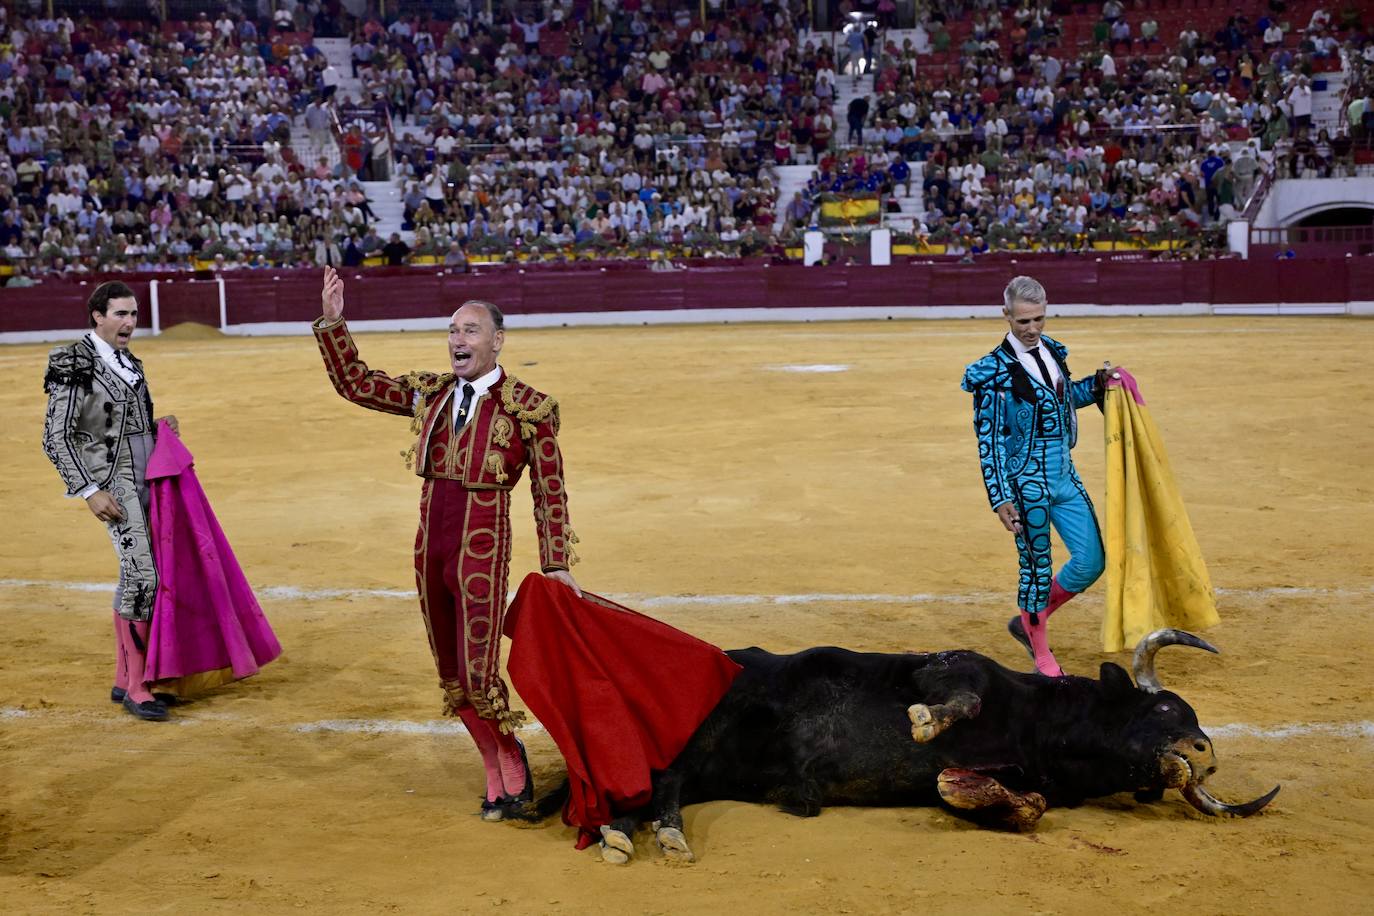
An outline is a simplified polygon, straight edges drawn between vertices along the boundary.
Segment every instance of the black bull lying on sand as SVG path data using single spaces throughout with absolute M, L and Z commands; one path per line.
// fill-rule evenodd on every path
M 661 849 L 672 859 L 691 862 L 692 854 L 682 830 L 681 805 L 722 799 L 775 803 L 790 813 L 814 817 L 825 805 L 918 806 L 941 804 L 982 825 L 1030 831 L 1049 806 L 1074 806 L 1088 799 L 1132 790 L 1140 802 L 1159 800 L 1165 789 L 1179 789 L 1193 807 L 1213 815 L 1249 816 L 1269 804 L 1279 788 L 1247 804 L 1229 805 L 1216 800 L 1202 785 L 1215 770 L 1214 750 L 1187 702 L 1161 687 L 1154 673 L 1154 653 L 1167 644 L 1217 650 L 1195 636 L 1175 630 L 1160 630 L 1143 640 L 1134 656 L 1134 679 L 1119 665 L 1103 663 L 1098 680 L 1082 677 L 1053 678 L 1015 672 L 973 651 L 897 654 L 858 653 L 828 646 L 781 656 L 754 647 L 727 653 L 744 669 L 668 770 L 655 774 L 652 804 L 602 828 L 604 859 L 621 863 L 633 854 L 632 834 L 639 823 L 652 820 Z

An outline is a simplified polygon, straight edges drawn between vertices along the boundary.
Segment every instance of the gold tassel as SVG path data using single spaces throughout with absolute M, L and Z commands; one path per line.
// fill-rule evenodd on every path
M 573 545 L 580 543 L 580 539 L 570 525 L 563 528 L 566 545 L 566 551 L 569 569 L 580 561 L 580 556 Z
M 503 483 L 507 480 L 509 475 L 505 471 L 504 461 L 502 455 L 496 452 L 490 452 L 486 455 L 485 462 L 485 470 L 489 473 L 494 473 L 497 483 Z

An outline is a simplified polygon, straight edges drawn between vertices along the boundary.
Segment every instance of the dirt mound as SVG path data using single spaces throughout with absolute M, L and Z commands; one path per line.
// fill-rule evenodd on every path
M 219 340 L 226 337 L 218 328 L 196 322 L 185 321 L 163 329 L 159 337 L 171 340 Z

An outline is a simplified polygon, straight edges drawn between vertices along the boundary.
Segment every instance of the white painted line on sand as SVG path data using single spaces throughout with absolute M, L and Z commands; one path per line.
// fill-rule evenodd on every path
M 260 719 L 229 713 L 214 713 L 186 708 L 175 711 L 172 719 L 181 725 L 236 724 L 257 729 L 266 727 L 303 734 L 342 734 L 438 736 L 463 735 L 467 732 L 461 721 L 447 719 L 420 721 L 381 719 L 330 719 L 301 723 L 263 723 Z M 1202 725 L 1203 731 L 1213 739 L 1250 738 L 1273 741 L 1285 741 L 1297 738 L 1318 737 L 1374 740 L 1374 721 L 1363 720 L 1354 722 L 1298 723 L 1281 726 L 1260 726 L 1247 723 L 1228 723 L 1214 726 Z M 0 719 L 21 720 L 37 725 L 50 722 L 139 724 L 112 706 L 109 711 L 44 709 L 28 709 L 17 707 L 0 707 Z M 527 734 L 546 734 L 546 728 L 534 721 L 518 729 Z
M 785 365 L 774 365 L 763 367 L 769 370 L 793 373 L 818 374 L 838 373 L 848 371 L 850 366 L 846 364 L 789 364 Z
M 1003 600 L 1007 594 L 998 591 L 960 593 L 842 593 L 670 595 L 609 594 L 605 597 L 628 606 L 640 608 L 683 607 L 732 607 L 757 605 L 866 604 L 964 604 Z M 260 599 L 273 601 L 348 600 L 373 599 L 414 600 L 417 594 L 410 589 L 331 588 L 313 589 L 290 586 L 258 586 L 254 591 Z M 1215 588 L 1217 596 L 1245 599 L 1297 597 L 1339 597 L 1356 598 L 1374 595 L 1374 586 L 1347 588 L 1278 586 L 1246 589 Z M 40 588 L 84 592 L 114 592 L 114 583 L 70 582 L 46 580 L 0 579 L 0 589 Z
M 460 720 L 433 720 L 422 722 L 376 719 L 340 719 L 336 720 L 323 720 L 291 726 L 290 731 L 302 733 L 388 734 L 425 735 L 448 735 L 467 734 L 467 730 Z M 523 733 L 545 733 L 544 727 L 537 722 L 521 726 L 518 730 Z
M 1203 730 L 1213 739 L 1224 738 L 1250 737 L 1271 740 L 1285 740 L 1302 737 L 1315 736 L 1374 739 L 1374 722 L 1368 720 L 1350 723 L 1298 723 L 1288 726 L 1263 728 L 1243 723 L 1230 723 L 1210 728 L 1204 726 Z

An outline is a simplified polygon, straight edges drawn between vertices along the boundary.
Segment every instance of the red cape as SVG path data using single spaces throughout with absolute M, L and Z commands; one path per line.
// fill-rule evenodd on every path
M 645 805 L 651 800 L 651 771 L 666 769 L 723 696 L 740 669 L 722 650 L 665 624 L 585 591 L 581 600 L 566 586 L 532 572 L 522 583 L 506 617 L 505 631 L 513 641 L 508 666 L 511 682 L 521 699 L 552 737 L 566 761 L 571 791 L 563 815 L 565 823 L 579 828 L 579 850 L 599 839 L 599 826 L 610 823 L 616 815 Z

